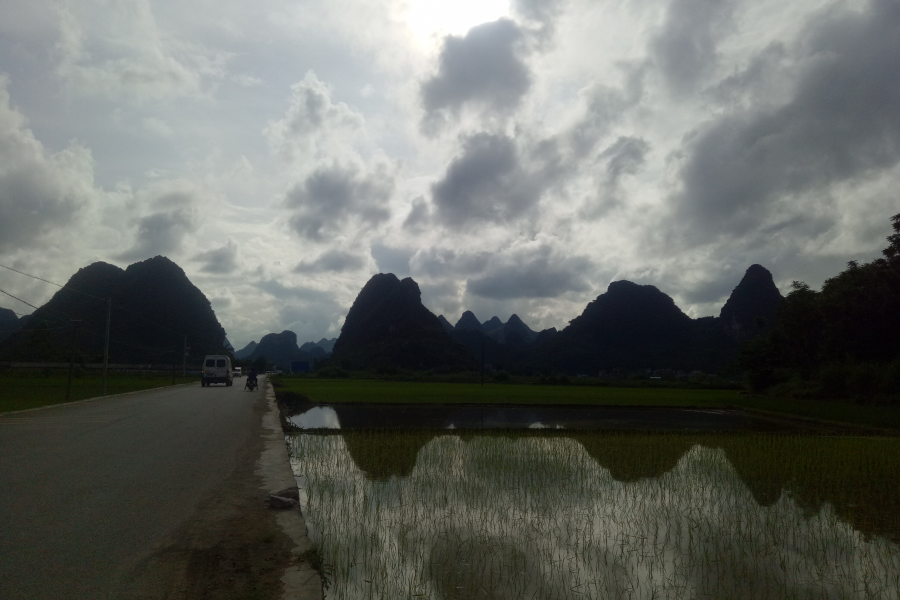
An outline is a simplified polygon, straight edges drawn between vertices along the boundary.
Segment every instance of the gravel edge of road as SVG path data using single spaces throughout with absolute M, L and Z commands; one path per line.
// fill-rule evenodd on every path
M 319 574 L 307 562 L 299 560 L 300 555 L 312 548 L 312 544 L 308 537 L 305 520 L 299 506 L 276 513 L 276 520 L 279 527 L 293 542 L 295 546 L 292 552 L 299 562 L 286 568 L 281 579 L 284 585 L 282 600 L 322 600 L 324 595 L 322 582 Z M 257 471 L 267 491 L 273 492 L 292 487 L 296 487 L 297 483 L 292 471 L 280 419 L 280 415 L 272 385 L 267 381 L 266 386 L 267 413 L 263 416 L 261 436 L 265 446 L 257 464 Z

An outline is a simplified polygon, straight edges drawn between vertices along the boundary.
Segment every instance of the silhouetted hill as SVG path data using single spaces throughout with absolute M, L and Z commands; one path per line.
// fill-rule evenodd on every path
M 481 324 L 481 329 L 479 329 L 489 335 L 497 331 L 501 330 L 504 324 L 497 316 L 495 316 Z
M 458 330 L 484 331 L 482 325 L 471 311 L 465 311 L 456 324 L 455 329 Z
M 415 369 L 440 367 L 457 368 L 473 367 L 474 363 L 462 347 L 455 343 L 446 332 L 437 317 L 422 305 L 419 287 L 411 278 L 400 280 L 393 274 L 377 274 L 370 279 L 360 292 L 349 311 L 334 349 L 335 359 L 353 368 L 376 367 L 386 365 Z
M 257 341 L 252 341 L 241 349 L 235 352 L 235 357 L 239 359 L 244 359 L 249 357 L 254 351 L 257 346 Z
M 20 318 L 12 309 L 0 308 L 0 341 L 4 340 L 18 330 L 22 328 L 29 318 L 28 314 Z
M 732 337 L 739 340 L 747 339 L 770 329 L 774 323 L 779 309 L 784 299 L 773 280 L 772 274 L 761 265 L 753 264 L 749 268 L 720 311 L 720 318 L 723 326 Z
M 112 298 L 110 362 L 149 362 L 181 364 L 185 335 L 189 349 L 188 363 L 197 364 L 205 354 L 224 352 L 225 331 L 219 323 L 208 300 L 200 290 L 193 285 L 179 266 L 165 257 L 158 256 L 132 265 L 123 270 L 107 263 L 98 262 L 81 269 L 48 302 L 33 313 L 28 329 L 44 330 L 17 333 L 0 344 L 0 356 L 7 359 L 32 360 L 62 360 L 68 357 L 72 330 L 71 319 L 81 320 L 76 347 L 81 358 L 89 361 L 101 359 L 107 310 L 106 298 Z
M 537 337 L 537 332 L 532 330 L 514 313 L 505 324 L 504 322 L 501 327 L 490 330 L 487 334 L 502 343 L 510 343 L 511 339 L 518 340 L 514 343 L 529 343 L 534 341 Z
M 453 332 L 455 328 L 442 314 L 438 315 L 438 319 L 445 331 L 449 333 Z
M 325 339 L 327 338 L 322 338 L 316 343 L 321 348 L 327 353 L 332 353 L 335 344 L 338 338 Z
M 540 354 L 544 360 L 566 371 L 595 374 L 602 370 L 652 368 L 685 368 L 690 366 L 690 346 L 693 321 L 678 308 L 670 297 L 651 285 L 640 285 L 627 281 L 618 281 L 610 284 L 607 291 L 588 304 L 582 314 L 576 318 L 546 346 Z

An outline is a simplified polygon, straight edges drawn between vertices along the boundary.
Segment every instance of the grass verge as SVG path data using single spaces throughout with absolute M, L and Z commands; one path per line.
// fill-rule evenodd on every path
M 58 375 L 20 374 L 7 373 L 0 377 L 0 413 L 64 403 L 66 397 L 67 377 Z M 174 384 L 171 375 L 152 374 L 128 374 L 110 373 L 107 382 L 107 394 L 109 395 L 161 387 Z M 73 378 L 70 401 L 83 400 L 101 395 L 102 386 L 101 377 L 92 375 Z M 174 383 L 183 383 L 182 379 L 178 376 Z
M 277 389 L 303 395 L 315 403 L 332 404 L 336 403 L 509 404 L 559 405 L 566 404 L 636 406 L 688 406 L 712 408 L 733 407 L 817 420 L 900 432 L 900 408 L 889 406 L 861 405 L 846 401 L 806 400 L 763 396 L 749 396 L 734 390 L 676 388 L 655 388 L 582 386 L 554 386 L 490 383 L 483 385 L 469 383 L 411 382 L 346 379 L 326 379 L 281 376 L 277 381 Z

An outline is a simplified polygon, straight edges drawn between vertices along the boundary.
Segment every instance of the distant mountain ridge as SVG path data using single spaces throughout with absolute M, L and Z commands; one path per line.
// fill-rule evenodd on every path
M 258 345 L 256 341 L 252 341 L 243 348 L 235 352 L 235 358 L 240 359 L 244 359 L 249 357 L 254 351 Z
M 19 317 L 12 309 L 0 308 L 0 342 L 11 336 L 15 332 L 23 328 L 30 318 L 30 314 Z
M 350 311 L 336 346 L 336 356 L 354 356 L 358 366 L 391 363 L 408 368 L 423 368 L 449 362 L 433 354 L 426 360 L 411 360 L 413 353 L 406 354 L 401 362 L 396 360 L 398 345 L 412 348 L 416 341 L 427 346 L 449 348 L 439 333 L 447 334 L 468 353 L 469 364 L 480 362 L 482 356 L 494 368 L 506 368 L 530 372 L 554 370 L 575 374 L 596 374 L 606 371 L 644 369 L 662 369 L 714 371 L 736 358 L 739 342 L 758 333 L 754 329 L 760 318 L 773 320 L 782 299 L 770 273 L 759 265 L 751 265 L 722 308 L 722 316 L 693 319 L 683 312 L 668 295 L 651 285 L 641 285 L 622 280 L 613 282 L 560 332 L 553 328 L 536 333 L 514 313 L 505 324 L 497 316 L 481 323 L 472 311 L 465 310 L 454 326 L 443 315 L 435 317 L 421 305 L 417 284 L 410 278 L 401 281 L 391 274 L 378 274 L 366 284 Z M 417 322 L 415 327 L 400 329 L 400 323 Z

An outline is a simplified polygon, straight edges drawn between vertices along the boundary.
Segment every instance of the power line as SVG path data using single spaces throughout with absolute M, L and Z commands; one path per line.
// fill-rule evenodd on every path
M 71 291 L 102 300 L 106 300 L 105 299 L 70 287 L 59 284 L 37 276 L 0 264 L 1 267 L 34 279 L 42 281 L 63 289 Z
M 0 267 L 7 269 L 26 276 L 46 282 L 61 288 L 64 286 L 42 278 L 32 275 L 4 265 L 0 264 Z
M 102 298 L 73 288 L 59 284 L 43 278 L 21 271 L 5 265 L 0 264 L 1 267 L 28 277 L 45 282 L 65 290 L 71 291 L 77 293 L 106 302 L 107 298 Z M 170 328 L 155 322 L 151 321 L 144 316 L 116 304 L 111 305 L 117 309 L 126 312 L 143 320 L 146 322 L 179 335 L 183 333 Z M 35 305 L 28 304 L 36 309 Z
M 39 308 L 32 304 L 13 295 L 1 289 L 0 288 L 0 293 L 2 293 L 27 305 L 37 310 Z

